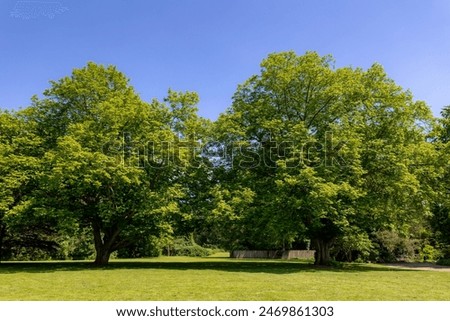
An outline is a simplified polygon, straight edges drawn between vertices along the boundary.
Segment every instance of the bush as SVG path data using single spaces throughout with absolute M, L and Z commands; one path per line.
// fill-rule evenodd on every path
M 439 259 L 436 263 L 439 265 L 446 266 L 450 266 L 450 259 Z
M 441 244 L 439 253 L 440 255 L 436 262 L 436 264 L 446 266 L 450 266 L 450 246 L 448 245 L 442 245 Z
M 422 249 L 420 253 L 420 260 L 424 262 L 433 262 L 437 261 L 442 255 L 442 252 L 438 249 L 437 249 L 432 246 L 428 244 L 422 248 Z
M 117 251 L 117 256 L 120 258 L 131 258 L 152 257 L 157 257 L 161 255 L 164 244 L 163 240 L 157 237 L 153 236 L 149 236 L 148 238 L 144 238 L 140 241 L 130 245 Z
M 450 259 L 450 245 L 442 245 L 441 248 L 441 258 L 444 259 Z
M 212 249 L 205 248 L 195 243 L 193 236 L 188 237 L 190 238 L 179 238 L 175 239 L 172 248 L 171 255 L 178 256 L 203 257 L 206 257 L 213 253 Z
M 386 230 L 375 233 L 373 242 L 375 246 L 371 254 L 371 260 L 378 262 L 387 262 L 410 261 L 415 259 L 420 250 L 419 242 L 417 240 L 404 237 L 400 236 L 397 232 L 393 231 L 388 231 Z
M 175 255 L 178 256 L 203 257 L 205 257 L 210 255 L 211 253 L 209 249 L 204 248 L 199 245 L 195 244 L 197 245 L 193 245 L 183 246 L 175 249 Z
M 37 248 L 30 248 L 20 247 L 16 252 L 12 258 L 11 257 L 11 261 L 43 261 L 52 259 L 52 255 L 49 252 L 49 251 Z

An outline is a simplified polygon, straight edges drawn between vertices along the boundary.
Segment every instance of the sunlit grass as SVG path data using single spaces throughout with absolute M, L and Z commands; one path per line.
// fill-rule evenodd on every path
M 351 264 L 338 268 L 315 267 L 308 262 L 276 260 L 239 260 L 216 257 L 205 258 L 163 257 L 162 258 L 131 260 L 113 260 L 107 268 L 94 268 L 86 262 L 0 263 L 0 300 L 153 300 L 296 300 L 450 300 L 450 274 L 445 272 L 403 270 L 370 264 Z

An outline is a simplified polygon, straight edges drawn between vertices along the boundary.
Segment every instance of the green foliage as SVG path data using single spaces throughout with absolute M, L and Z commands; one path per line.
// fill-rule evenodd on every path
M 441 249 L 450 244 L 449 222 L 450 150 L 450 108 L 444 108 L 441 119 L 436 122 L 425 103 L 413 100 L 412 93 L 404 90 L 388 77 L 381 65 L 375 64 L 366 70 L 348 67 L 336 68 L 332 57 L 310 52 L 300 56 L 291 51 L 271 54 L 261 62 L 261 72 L 239 85 L 230 108 L 213 123 L 198 116 L 199 97 L 196 93 L 169 91 L 164 101 L 143 102 L 129 82 L 128 78 L 114 67 L 89 63 L 69 76 L 53 82 L 41 98 L 33 97 L 31 106 L 17 113 L 0 112 L 0 258 L 45 259 L 82 259 L 94 256 L 97 264 L 104 265 L 116 250 L 121 257 L 157 256 L 164 252 L 172 255 L 205 256 L 212 251 L 197 244 L 209 244 L 228 249 L 287 249 L 303 247 L 306 241 L 316 249 L 316 263 L 327 264 L 334 258 L 348 261 L 369 259 L 380 261 L 410 260 L 416 257 L 426 261 L 439 259 Z M 197 242 L 179 237 L 194 234 Z
M 441 257 L 442 253 L 439 249 L 437 249 L 431 245 L 427 244 L 426 244 L 421 250 L 419 254 L 420 258 L 421 261 L 428 262 L 435 262 Z
M 372 254 L 371 260 L 379 262 L 413 261 L 418 253 L 420 249 L 420 245 L 418 240 L 405 237 L 394 231 L 384 230 L 385 231 L 380 231 L 375 234 L 374 242 L 376 246 Z
M 450 246 L 450 193 L 450 164 L 448 155 L 450 151 L 450 106 L 445 106 L 442 111 L 441 114 L 442 117 L 438 120 L 433 133 L 432 134 L 434 141 L 434 146 L 438 155 L 435 162 L 435 166 L 439 174 L 434 184 L 433 185 L 436 191 L 436 194 L 433 200 L 433 208 L 432 215 L 429 219 L 432 231 L 436 242 L 441 244 L 444 248 Z M 450 253 L 448 256 L 445 249 L 444 251 L 444 258 L 450 258 Z
M 41 141 L 34 131 L 34 123 L 26 121 L 22 114 L 16 114 L 0 111 L 0 260 L 17 256 L 27 257 L 38 258 L 44 250 L 55 251 L 56 243 L 51 239 L 57 227 L 47 223 L 32 210 L 36 201 L 32 195 L 37 187 L 42 167 L 40 159 L 42 155 Z
M 201 257 L 205 257 L 210 255 L 211 253 L 209 250 L 202 247 L 198 245 L 177 245 L 174 249 L 174 255 L 177 256 Z
M 237 233 L 242 247 L 258 246 L 258 234 L 274 247 L 289 246 L 297 239 L 310 238 L 318 254 L 316 262 L 322 264 L 331 261 L 329 251 L 333 242 L 340 238 L 342 242 L 350 225 L 368 235 L 392 225 L 408 234 L 408 224 L 420 224 L 430 212 L 430 199 L 435 193 L 430 183 L 436 176 L 432 160 L 435 155 L 434 147 L 425 139 L 433 120 L 431 112 L 423 102 L 414 102 L 410 92 L 405 91 L 391 80 L 380 65 L 375 64 L 367 70 L 348 68 L 335 68 L 331 56 L 322 57 L 313 51 L 300 56 L 292 52 L 270 54 L 261 64 L 261 72 L 239 86 L 233 98 L 233 105 L 217 120 L 217 136 L 225 147 L 224 167 L 236 184 L 249 188 L 254 194 L 252 206 L 246 210 L 238 223 L 241 230 L 250 231 L 249 243 Z
M 177 202 L 184 194 L 182 180 L 185 169 L 197 160 L 197 155 L 191 152 L 197 143 L 192 135 L 206 130 L 207 122 L 196 115 L 198 98 L 195 93 L 179 93 L 170 91 L 164 104 L 155 100 L 150 104 L 143 102 L 130 85 L 128 79 L 113 66 L 106 67 L 89 62 L 86 67 L 74 70 L 71 76 L 51 82 L 52 87 L 44 92 L 44 99 L 34 98 L 32 107 L 26 112 L 28 119 L 34 123 L 46 149 L 39 199 L 44 200 L 40 206 L 49 215 L 58 215 L 91 229 L 94 237 L 97 264 L 106 264 L 111 253 L 145 239 L 149 236 L 167 232 L 167 222 L 181 211 Z
M 445 244 L 450 245 L 450 215 L 449 206 L 447 198 L 447 193 L 445 190 L 447 185 L 444 180 L 440 182 L 440 187 L 443 191 L 438 198 L 436 203 L 433 209 L 433 214 L 430 218 L 430 223 L 434 236 L 438 242 Z
M 338 261 L 357 262 L 367 262 L 373 249 L 373 244 L 366 232 L 359 231 L 356 229 L 351 229 L 343 235 L 338 238 L 333 245 L 332 254 Z
M 165 247 L 164 240 L 153 235 L 150 236 L 127 246 L 118 250 L 117 254 L 119 258 L 131 258 L 152 257 L 157 257 L 161 255 L 164 247 Z
M 58 242 L 57 221 L 48 221 L 42 218 L 33 217 L 27 213 L 13 218 L 9 218 L 6 221 L 7 230 L 4 236 L 3 243 L 3 257 L 7 259 L 20 260 L 39 260 L 57 258 L 60 247 Z
M 57 254 L 55 258 L 61 260 L 80 260 L 93 259 L 95 256 L 95 249 L 94 244 L 92 240 L 92 230 L 89 228 L 76 228 L 71 231 L 67 231 L 58 239 L 59 249 Z
M 170 254 L 173 256 L 177 256 L 200 257 L 204 257 L 208 256 L 214 252 L 211 249 L 205 248 L 197 244 L 192 235 L 188 238 L 179 238 L 175 239 L 171 247 L 172 247 Z

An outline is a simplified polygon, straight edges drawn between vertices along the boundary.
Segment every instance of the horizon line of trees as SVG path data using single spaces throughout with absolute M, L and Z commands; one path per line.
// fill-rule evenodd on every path
M 411 92 L 404 90 L 388 77 L 380 64 L 375 64 L 366 70 L 351 67 L 335 68 L 333 58 L 312 52 L 298 55 L 293 52 L 272 53 L 261 62 L 261 72 L 237 87 L 231 106 L 214 121 L 199 117 L 197 106 L 199 99 L 197 93 L 169 91 L 164 101 L 143 102 L 124 74 L 112 66 L 102 66 L 91 62 L 81 69 L 74 69 L 71 75 L 50 83 L 42 98 L 34 96 L 29 107 L 19 111 L 0 111 L 0 259 L 94 259 L 96 265 L 106 265 L 111 256 L 132 257 L 160 255 L 205 255 L 216 249 L 315 249 L 315 264 L 330 264 L 331 260 L 389 261 L 408 258 L 424 260 L 450 259 L 450 212 L 449 193 L 450 107 L 443 107 L 441 119 L 434 117 L 425 102 L 414 100 Z

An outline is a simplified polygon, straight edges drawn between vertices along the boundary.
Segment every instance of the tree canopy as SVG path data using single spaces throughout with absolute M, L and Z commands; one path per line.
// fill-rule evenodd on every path
M 194 242 L 229 249 L 269 249 L 312 248 L 316 250 L 316 264 L 329 264 L 333 257 L 351 257 L 352 252 L 382 251 L 383 242 L 391 233 L 404 238 L 426 235 L 427 242 L 436 246 L 449 245 L 448 230 L 448 178 L 449 114 L 447 106 L 438 122 L 424 102 L 414 100 L 411 92 L 403 89 L 388 77 L 381 65 L 375 64 L 366 70 L 348 67 L 336 68 L 332 56 L 321 56 L 314 52 L 298 55 L 293 52 L 272 53 L 262 61 L 260 73 L 251 77 L 237 88 L 230 107 L 214 122 L 198 116 L 199 96 L 195 93 L 169 90 L 165 100 L 142 101 L 125 75 L 112 66 L 104 66 L 91 63 L 50 84 L 41 97 L 33 96 L 30 107 L 18 112 L 0 112 L 0 260 L 7 251 L 13 257 L 12 249 L 36 247 L 41 251 L 56 251 L 69 234 L 79 235 L 80 240 L 91 233 L 96 265 L 107 264 L 112 253 L 162 240 L 184 237 Z
M 388 77 L 380 65 L 375 64 L 367 70 L 334 67 L 331 56 L 321 57 L 312 51 L 298 57 L 293 51 L 271 55 L 261 63 L 261 74 L 254 76 L 238 87 L 232 106 L 217 122 L 226 143 L 242 146 L 229 169 L 238 172 L 242 182 L 252 188 L 258 194 L 253 213 L 249 212 L 251 223 L 266 222 L 266 233 L 282 242 L 292 242 L 300 236 L 311 240 L 316 251 L 318 264 L 326 264 L 331 260 L 329 250 L 333 242 L 340 236 L 350 233 L 366 234 L 388 226 L 394 226 L 399 229 L 430 211 L 426 196 L 427 188 L 421 185 L 422 164 L 432 153 L 432 147 L 426 140 L 426 128 L 432 122 L 431 111 L 421 102 L 414 102 L 411 93 L 403 90 Z

